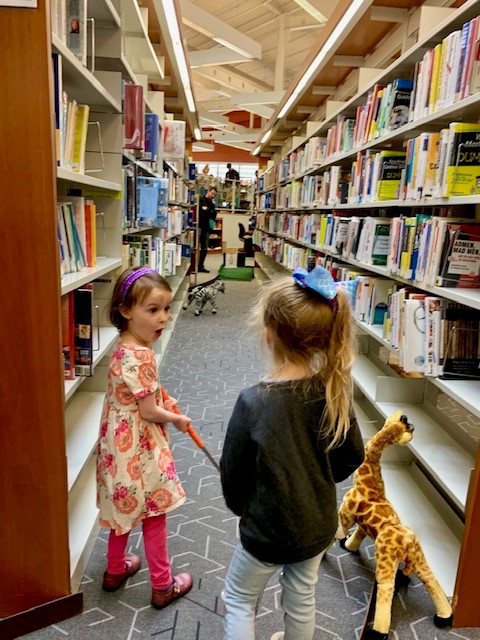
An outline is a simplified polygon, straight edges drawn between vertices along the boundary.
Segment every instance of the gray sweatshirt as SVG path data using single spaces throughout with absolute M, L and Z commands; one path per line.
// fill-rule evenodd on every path
M 241 392 L 234 408 L 228 427 L 220 465 L 223 491 L 227 506 L 240 518 L 240 534 L 242 543 L 246 550 L 261 561 L 282 564 L 299 562 L 317 555 L 333 541 L 338 522 L 335 484 L 347 478 L 363 462 L 364 452 L 362 438 L 353 412 L 347 437 L 341 444 L 327 453 L 328 441 L 319 436 L 319 425 L 326 399 L 317 395 L 307 398 L 296 390 L 292 381 L 261 383 Z

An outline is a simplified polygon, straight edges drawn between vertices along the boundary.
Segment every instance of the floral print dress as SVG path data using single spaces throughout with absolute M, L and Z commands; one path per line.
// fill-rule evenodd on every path
M 158 380 L 154 353 L 150 348 L 123 344 L 119 339 L 111 356 L 108 377 L 108 388 L 103 408 L 97 452 L 97 505 L 100 510 L 100 524 L 114 529 L 118 535 L 126 533 L 135 527 L 143 518 L 155 516 L 171 511 L 185 502 L 186 496 L 178 477 L 169 444 L 170 440 L 166 426 L 144 420 L 140 414 L 138 400 L 154 392 L 157 404 L 163 406 L 161 391 Z

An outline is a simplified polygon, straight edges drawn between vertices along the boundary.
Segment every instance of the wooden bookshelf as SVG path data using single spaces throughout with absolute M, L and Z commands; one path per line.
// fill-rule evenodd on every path
M 102 51 L 101 66 L 90 59 L 85 67 L 51 30 L 48 0 L 39 0 L 37 9 L 0 8 L 0 34 L 4 48 L 0 66 L 4 81 L 5 99 L 0 126 L 2 144 L 0 190 L 5 203 L 2 263 L 6 283 L 5 302 L 0 325 L 4 343 L 5 374 L 2 381 L 2 427 L 0 435 L 3 503 L 6 516 L 2 535 L 8 549 L 0 595 L 0 636 L 7 640 L 57 622 L 80 612 L 83 604 L 79 586 L 99 530 L 95 478 L 95 447 L 106 385 L 107 359 L 119 332 L 109 324 L 105 311 L 117 275 L 122 271 L 122 156 L 123 135 L 121 92 L 122 73 L 128 66 L 138 72 L 141 57 L 150 56 L 149 76 L 162 77 L 161 63 L 153 50 L 141 10 L 135 0 L 88 0 L 88 16 L 96 18 L 98 30 L 119 44 L 130 27 L 125 20 L 135 18 L 126 55 L 120 48 Z M 63 87 L 70 97 L 90 106 L 90 119 L 99 121 L 105 158 L 103 169 L 98 167 L 98 141 L 88 138 L 84 174 L 57 167 L 54 143 L 54 91 L 52 51 L 62 56 Z M 98 321 L 94 318 L 92 376 L 65 380 L 61 352 L 61 297 L 88 283 L 94 283 L 94 304 L 98 306 Z M 96 202 L 97 265 L 60 276 L 57 216 L 57 195 L 71 196 L 70 190 Z M 188 265 L 186 259 L 172 280 L 176 318 L 186 293 Z M 145 91 L 150 111 L 164 105 L 162 99 Z M 158 358 L 163 354 L 167 340 L 163 341 Z

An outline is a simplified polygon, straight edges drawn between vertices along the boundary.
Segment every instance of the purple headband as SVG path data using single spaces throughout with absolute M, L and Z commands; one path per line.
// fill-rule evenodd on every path
M 353 309 L 355 305 L 356 292 L 358 284 L 358 279 L 346 281 L 336 282 L 328 270 L 317 265 L 313 270 L 309 272 L 302 268 L 297 268 L 293 273 L 294 280 L 300 287 L 309 289 L 315 292 L 324 298 L 335 313 L 337 306 L 336 298 L 338 289 L 343 289 L 347 296 L 351 308 Z
M 154 274 L 158 274 L 155 270 L 148 268 L 140 268 L 129 275 L 125 279 L 123 283 L 121 288 L 120 295 L 121 303 L 123 304 L 125 300 L 127 294 L 130 288 L 136 280 L 143 276 L 151 273 Z

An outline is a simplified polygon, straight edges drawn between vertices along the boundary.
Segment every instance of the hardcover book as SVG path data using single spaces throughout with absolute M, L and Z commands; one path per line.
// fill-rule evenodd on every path
M 75 370 L 77 375 L 82 376 L 91 376 L 93 372 L 92 360 L 93 354 L 93 284 L 88 284 L 74 291 L 74 309 L 75 331 Z
M 435 283 L 437 286 L 467 288 L 480 288 L 480 224 L 470 223 L 451 224 L 448 225 L 440 271 Z

